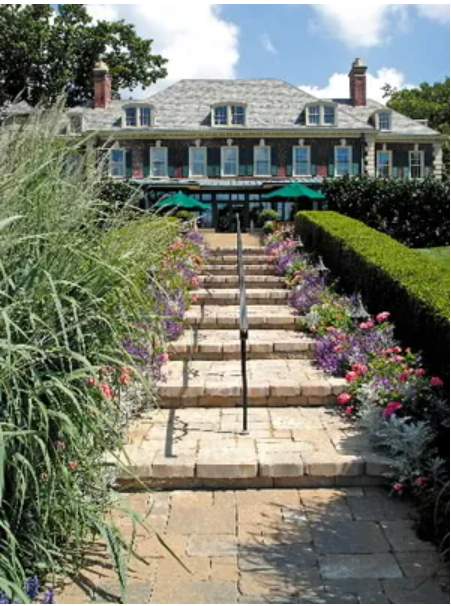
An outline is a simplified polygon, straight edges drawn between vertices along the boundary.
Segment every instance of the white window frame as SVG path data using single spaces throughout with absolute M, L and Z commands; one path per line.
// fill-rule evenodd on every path
M 410 150 L 409 153 L 409 179 L 422 179 L 424 178 L 425 170 L 425 154 L 424 150 Z M 420 156 L 420 165 L 421 175 L 418 177 L 413 177 L 412 174 L 412 158 L 414 154 L 419 154 Z
M 126 149 L 122 148 L 114 148 L 109 150 L 109 157 L 108 172 L 110 177 L 116 179 L 125 178 L 126 174 Z M 122 163 L 118 162 L 113 162 L 112 157 L 112 152 L 122 152 L 123 156 Z M 112 169 L 113 165 L 122 165 L 122 175 L 116 175 L 112 174 Z
M 168 147 L 151 147 L 149 153 L 149 176 L 156 178 L 168 178 Z M 160 152 L 163 151 L 165 160 L 165 169 L 164 174 L 160 175 L 155 175 L 153 170 L 154 166 L 153 156 L 156 151 Z
M 332 104 L 324 103 L 312 103 L 306 106 L 306 125 L 315 127 L 322 126 L 329 127 L 336 126 L 337 122 L 337 109 L 336 105 Z M 332 108 L 334 111 L 334 119 L 333 123 L 325 123 L 325 108 Z M 318 122 L 312 122 L 310 119 L 310 109 L 314 107 L 318 107 Z
M 124 108 L 124 112 L 125 124 L 126 128 L 134 128 L 138 127 L 140 118 L 139 119 L 139 115 L 138 108 L 135 106 L 128 106 Z M 128 124 L 128 119 L 127 112 L 131 110 L 133 110 L 135 115 L 135 124 Z
M 387 110 L 388 111 L 381 111 L 377 113 L 377 128 L 382 132 L 388 132 L 392 130 L 392 119 L 391 112 Z M 382 114 L 386 114 L 388 117 L 388 128 L 382 128 L 380 119 Z
M 211 126 L 221 128 L 229 127 L 238 128 L 242 127 L 246 125 L 247 117 L 247 106 L 242 103 L 220 103 L 213 106 L 211 110 Z M 244 113 L 244 120 L 243 124 L 233 123 L 233 109 L 238 107 L 242 108 Z M 216 110 L 222 107 L 226 108 L 226 121 L 224 124 L 220 124 L 216 123 Z
M 239 172 L 239 147 L 237 146 L 222 146 L 221 149 L 221 177 L 233 177 L 238 176 Z M 232 174 L 233 173 L 228 173 L 226 174 L 224 170 L 224 150 L 234 150 L 236 155 L 236 172 Z
M 261 146 L 254 146 L 254 151 L 253 172 L 253 176 L 258 177 L 270 177 L 271 175 L 271 146 L 263 145 L 265 146 L 259 145 Z M 256 152 L 257 150 L 261 150 L 264 149 L 268 150 L 269 157 L 268 162 L 268 167 L 269 169 L 267 173 L 258 173 L 257 170 L 257 163 Z
M 152 126 L 153 122 L 153 110 L 151 106 L 147 105 L 143 105 L 139 106 L 139 123 L 141 127 L 148 127 Z M 143 124 L 142 119 L 142 112 L 144 109 L 148 110 L 150 119 L 149 124 Z
M 392 176 L 393 166 L 393 150 L 388 150 L 380 149 L 376 151 L 376 174 L 377 178 L 389 178 Z M 379 171 L 382 166 L 379 160 L 379 154 L 387 154 L 389 159 L 388 170 L 388 176 L 380 175 Z M 385 166 L 387 165 L 382 165 Z
M 346 175 L 344 174 L 352 175 L 353 157 L 353 150 L 352 146 L 335 146 L 334 151 L 334 173 L 335 177 L 340 177 Z M 340 150 L 344 150 L 342 149 L 346 149 L 349 151 L 348 172 L 343 174 L 338 174 L 337 170 L 338 166 L 337 157 L 337 151 Z
M 297 145 L 299 146 L 293 146 L 292 156 L 293 170 L 293 176 L 311 176 L 312 172 L 311 165 L 311 147 L 309 146 L 303 146 Z M 299 149 L 303 149 L 307 150 L 308 154 L 308 172 L 304 173 L 298 173 L 296 170 L 296 150 L 298 150 Z
M 152 105 L 144 103 L 138 103 L 134 104 L 130 103 L 123 106 L 123 124 L 125 128 L 129 128 L 134 129 L 142 127 L 143 128 L 148 128 L 153 126 L 154 116 L 154 110 Z M 150 115 L 150 124 L 142 124 L 141 119 L 141 112 L 143 108 L 149 109 Z M 127 124 L 127 110 L 129 110 L 132 109 L 135 111 L 136 123 L 132 125 Z
M 207 160 L 207 147 L 189 147 L 189 177 L 206 177 L 208 169 Z M 204 169 L 202 173 L 196 173 L 192 170 L 193 164 L 193 152 L 198 151 L 203 152 L 203 158 L 204 156 L 203 163 Z

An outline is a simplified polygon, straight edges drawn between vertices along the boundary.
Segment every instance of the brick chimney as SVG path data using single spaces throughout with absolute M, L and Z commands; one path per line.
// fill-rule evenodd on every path
M 366 78 L 367 66 L 364 65 L 362 59 L 356 58 L 352 65 L 349 75 L 350 85 L 350 95 L 352 106 L 365 106 L 367 102 L 367 87 Z
M 106 108 L 111 100 L 112 96 L 111 89 L 111 79 L 108 66 L 102 60 L 95 65 L 93 73 L 94 75 L 94 108 Z

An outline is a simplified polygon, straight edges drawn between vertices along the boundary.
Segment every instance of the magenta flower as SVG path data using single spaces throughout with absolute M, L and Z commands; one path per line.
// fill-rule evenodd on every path
M 399 402 L 393 401 L 388 404 L 384 410 L 383 414 L 385 419 L 388 420 L 397 412 L 403 408 L 403 405 Z

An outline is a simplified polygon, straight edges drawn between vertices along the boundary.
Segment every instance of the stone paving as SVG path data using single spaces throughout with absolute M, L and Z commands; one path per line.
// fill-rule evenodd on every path
M 130 604 L 441 604 L 449 604 L 449 582 L 446 570 L 433 545 L 419 540 L 413 527 L 412 511 L 405 503 L 388 497 L 386 491 L 372 488 L 297 490 L 268 490 L 173 492 L 129 495 L 129 504 L 147 518 L 147 523 L 152 531 L 139 527 L 136 532 L 136 553 L 146 561 L 130 561 L 128 590 L 123 603 Z M 104 548 L 98 544 L 87 555 L 86 568 L 75 583 L 68 583 L 61 588 L 56 600 L 59 604 L 119 603 L 119 589 Z M 115 520 L 127 537 L 132 535 L 132 527 L 127 518 L 117 516 Z

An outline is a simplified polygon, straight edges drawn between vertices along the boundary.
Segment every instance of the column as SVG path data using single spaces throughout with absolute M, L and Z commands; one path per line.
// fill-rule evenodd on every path
M 372 177 L 376 177 L 376 162 L 375 141 L 374 137 L 367 135 L 365 136 L 366 148 L 366 155 L 364 165 L 364 169 L 368 176 Z
M 442 178 L 443 162 L 443 149 L 441 143 L 433 143 L 433 160 L 432 173 L 435 178 L 440 179 Z

